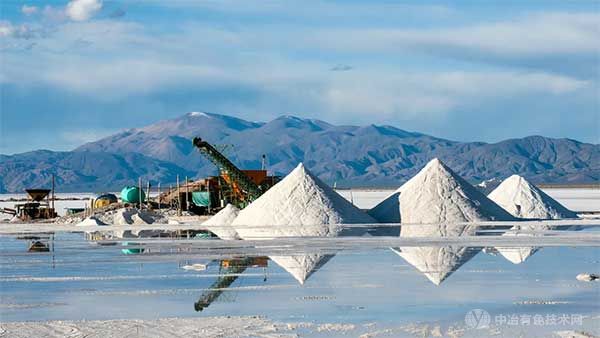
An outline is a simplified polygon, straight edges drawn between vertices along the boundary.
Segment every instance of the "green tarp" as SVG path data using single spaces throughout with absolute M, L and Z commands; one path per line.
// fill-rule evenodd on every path
M 192 192 L 192 201 L 194 205 L 201 207 L 210 207 L 211 205 L 210 196 L 209 192 Z

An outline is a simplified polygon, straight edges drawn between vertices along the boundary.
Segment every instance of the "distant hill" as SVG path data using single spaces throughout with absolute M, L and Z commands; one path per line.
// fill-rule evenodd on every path
M 189 113 L 177 118 L 158 122 L 149 126 L 127 130 L 82 146 L 71 152 L 36 151 L 8 156 L 0 154 L 0 191 L 6 192 L 21 191 L 26 187 L 47 185 L 52 172 L 56 175 L 61 191 L 101 191 L 136 182 L 138 176 L 165 184 L 174 182 L 176 174 L 198 177 L 215 173 L 215 167 L 196 151 L 191 142 L 192 137 L 199 136 L 217 145 L 223 145 L 225 153 L 241 168 L 260 169 L 262 154 L 266 154 L 268 169 L 278 174 L 286 174 L 300 162 L 328 183 L 338 182 L 338 186 L 397 186 L 412 176 L 433 157 L 438 157 L 459 174 L 473 182 L 495 177 L 504 178 L 516 173 L 535 183 L 595 183 L 600 181 L 600 145 L 588 144 L 569 139 L 557 139 L 535 136 L 492 143 L 451 141 L 419 133 L 406 131 L 390 126 L 336 126 L 323 121 L 284 115 L 269 122 L 252 122 L 229 116 L 205 113 Z

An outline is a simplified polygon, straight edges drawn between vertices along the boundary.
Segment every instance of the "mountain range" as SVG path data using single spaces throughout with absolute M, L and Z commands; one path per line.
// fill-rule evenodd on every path
M 516 173 L 535 183 L 596 183 L 600 181 L 600 145 L 579 142 L 571 139 L 559 139 L 536 136 L 507 140 L 495 143 L 453 141 L 383 125 L 352 126 L 348 125 L 334 125 L 320 120 L 281 116 L 269 122 L 253 122 L 226 115 L 194 112 L 173 119 L 161 121 L 144 127 L 125 130 L 66 152 L 42 150 L 10 155 L 0 155 L 0 192 L 20 192 L 27 187 L 48 186 L 52 176 L 56 177 L 57 191 L 92 191 L 115 190 L 127 184 L 135 184 L 140 176 L 144 181 L 161 182 L 163 186 L 175 182 L 176 176 L 195 178 L 216 173 L 216 168 L 193 147 L 191 140 L 196 135 L 214 144 L 242 169 L 260 169 L 262 154 L 266 154 L 266 168 L 275 174 L 286 175 L 300 162 L 330 185 L 336 182 L 338 186 L 397 186 L 411 177 L 431 159 L 437 156 L 460 175 L 474 183 L 491 178 L 505 178 Z

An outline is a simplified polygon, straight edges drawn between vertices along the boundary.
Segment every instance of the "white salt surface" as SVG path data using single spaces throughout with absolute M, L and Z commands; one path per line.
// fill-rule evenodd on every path
M 543 191 L 569 209 L 575 211 L 600 211 L 600 189 L 584 188 L 545 188 Z
M 296 337 L 292 330 L 288 330 L 287 325 L 274 322 L 263 317 L 253 316 L 236 317 L 232 316 L 222 317 L 190 318 L 162 318 L 154 320 L 112 320 L 78 321 L 21 322 L 2 323 L 1 336 L 18 338 L 41 337 L 133 337 L 225 337 Z
M 229 204 L 216 214 L 202 224 L 203 225 L 208 226 L 208 229 L 220 238 L 226 240 L 231 240 L 240 239 L 235 229 L 231 225 L 234 220 L 238 215 L 240 210 L 236 207 L 230 204 Z
M 521 218 L 554 219 L 573 218 L 577 218 L 577 214 L 569 210 L 551 197 L 519 175 L 512 175 L 501 183 L 498 187 L 491 192 L 488 197 L 514 216 Z
M 375 223 L 376 221 L 346 200 L 309 172 L 301 163 L 288 175 L 264 194 L 240 212 L 232 224 L 242 239 L 270 239 L 280 237 L 301 237 L 306 236 L 327 237 L 338 236 L 341 230 L 338 224 L 348 224 Z M 289 272 L 302 284 L 328 256 L 316 255 L 298 255 L 296 256 L 275 256 L 269 257 Z

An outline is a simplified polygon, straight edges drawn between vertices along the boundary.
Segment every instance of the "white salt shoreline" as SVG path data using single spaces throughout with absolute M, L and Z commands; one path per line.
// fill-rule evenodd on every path
M 33 321 L 0 323 L 0 336 L 17 338 L 44 337 L 54 338 L 63 337 L 100 337 L 104 338 L 129 337 L 259 337 L 279 338 L 284 337 L 298 337 L 298 330 L 323 333 L 335 332 L 335 335 L 344 334 L 354 331 L 357 327 L 353 324 L 333 323 L 318 324 L 309 322 L 303 323 L 286 323 L 273 321 L 263 316 L 221 316 L 219 317 L 170 318 L 160 318 L 152 320 L 132 319 L 63 321 L 64 320 L 46 321 Z

